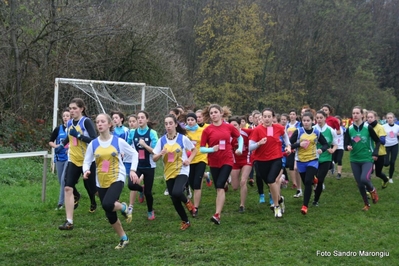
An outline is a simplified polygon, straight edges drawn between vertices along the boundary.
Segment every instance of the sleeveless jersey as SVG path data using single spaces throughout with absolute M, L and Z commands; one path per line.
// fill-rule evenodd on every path
M 66 139 L 68 136 L 65 129 L 64 131 L 64 129 L 63 125 L 60 125 L 59 128 L 58 134 L 56 139 L 55 142 L 57 145 L 62 143 L 64 139 Z M 54 162 L 55 161 L 61 161 L 59 162 L 68 161 L 67 148 L 65 148 L 60 151 L 60 152 L 55 154 Z
M 129 129 L 123 125 L 119 127 L 115 127 L 113 132 L 113 136 L 114 135 L 125 140 L 126 142 L 129 134 Z
M 335 131 L 331 127 L 326 124 L 323 128 L 321 128 L 317 125 L 314 127 L 318 130 L 319 130 L 326 140 L 328 144 L 329 147 L 331 147 L 331 145 L 337 144 L 336 135 Z M 318 159 L 320 163 L 327 162 L 331 162 L 332 160 L 332 154 L 330 154 L 327 150 L 323 152 L 323 153 L 319 155 L 319 159 Z M 322 145 L 319 143 L 317 143 L 317 149 L 320 149 Z
M 353 149 L 350 152 L 350 162 L 356 162 L 360 163 L 365 162 L 373 162 L 372 154 L 373 152 L 373 144 L 368 130 L 368 126 L 364 124 L 360 131 L 355 129 L 353 125 L 349 126 L 348 132 L 351 140 L 349 145 L 351 145 Z
M 149 146 L 151 146 L 151 130 L 149 127 L 146 132 L 143 135 L 139 134 L 138 129 L 135 129 L 134 132 L 132 141 L 134 146 L 136 150 L 139 154 L 139 159 L 138 168 L 155 168 L 156 164 L 153 160 L 153 155 L 146 150 L 148 149 L 146 149 L 139 144 L 140 139 L 143 139 L 145 143 Z
M 92 152 L 93 152 L 96 164 L 97 180 L 97 186 L 101 188 L 107 188 L 111 186 L 111 184 L 117 181 L 124 181 L 126 175 L 126 171 L 124 166 L 120 155 L 119 144 L 118 142 L 119 140 L 117 136 L 112 136 L 111 145 L 105 148 L 100 146 L 98 138 L 94 139 L 92 143 Z
M 377 123 L 375 127 L 373 128 L 379 138 L 382 136 L 384 136 L 386 137 L 387 135 L 382 125 L 381 125 Z M 385 146 L 381 144 L 378 151 L 378 156 L 382 156 L 387 154 Z
M 69 161 L 75 164 L 76 166 L 81 167 L 83 164 L 84 157 L 87 147 L 87 143 L 76 138 L 70 135 L 68 135 L 69 141 L 69 146 L 68 155 Z M 88 134 L 85 128 L 84 123 L 86 119 L 89 119 L 87 117 L 83 116 L 78 122 L 75 128 L 80 134 L 84 136 L 88 136 Z M 73 121 L 72 119 L 67 122 L 67 131 L 69 132 L 73 127 Z
M 208 161 L 207 158 L 207 154 L 201 153 L 200 150 L 200 145 L 202 133 L 203 131 L 206 127 L 198 127 L 198 129 L 194 131 L 188 130 L 187 131 L 187 136 L 191 141 L 197 150 L 197 154 L 196 155 L 193 159 L 191 163 L 192 164 L 198 163 L 201 162 L 205 162 L 207 165 Z
M 308 141 L 309 143 L 308 147 L 306 149 L 302 147 L 297 148 L 297 152 L 295 154 L 296 160 L 302 162 L 306 162 L 318 159 L 319 156 L 317 152 L 317 147 L 318 139 L 320 135 L 320 133 L 317 129 L 313 128 L 311 133 L 307 134 L 304 128 L 300 127 L 299 129 L 298 127 L 298 136 L 297 141 L 299 142 L 304 141 Z

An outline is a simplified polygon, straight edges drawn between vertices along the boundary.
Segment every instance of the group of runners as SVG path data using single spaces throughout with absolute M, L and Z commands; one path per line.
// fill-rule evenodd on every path
M 50 146 L 55 148 L 55 163 L 60 183 L 60 193 L 57 210 L 65 207 L 66 221 L 58 227 L 61 231 L 74 229 L 73 214 L 79 203 L 80 195 L 75 186 L 82 175 L 85 188 L 91 201 L 89 212 L 97 211 L 96 194 L 99 198 L 108 220 L 120 239 L 116 249 L 122 249 L 130 242 L 117 215 L 119 211 L 129 224 L 131 220 L 137 193 L 139 202 L 146 202 L 148 221 L 156 218 L 153 206 L 153 187 L 157 161 L 162 160 L 167 192 L 181 221 L 180 229 L 185 230 L 191 226 L 189 216 L 197 218 L 201 199 L 201 190 L 204 178 L 209 187 L 213 183 L 216 190 L 215 210 L 209 221 L 220 225 L 226 190 L 230 183 L 234 190 L 240 190 L 240 204 L 237 211 L 244 214 L 248 188 L 246 184 L 257 185 L 260 204 L 265 202 L 264 183 L 268 187 L 270 207 L 276 218 L 281 218 L 285 211 L 285 202 L 280 190 L 290 181 L 296 190 L 294 197 L 304 197 L 300 212 L 305 216 L 314 190 L 313 206 L 318 206 L 328 171 L 335 172 L 338 180 L 342 175 L 342 161 L 344 150 L 350 151 L 350 165 L 366 210 L 370 209 L 369 198 L 376 204 L 379 196 L 370 178 L 372 171 L 382 180 L 382 189 L 392 181 L 398 149 L 399 126 L 394 123 L 395 116 L 391 113 L 386 114 L 387 123 L 381 126 L 375 111 L 367 111 L 358 106 L 352 109 L 352 124 L 347 128 L 343 126 L 340 117 L 334 117 L 332 106 L 325 104 L 317 111 L 305 105 L 299 116 L 294 108 L 285 114 L 278 115 L 270 108 L 252 112 L 247 122 L 246 117 L 232 116 L 229 108 L 214 103 L 201 110 L 186 111 L 180 106 L 171 110 L 164 118 L 165 133 L 159 138 L 147 111 L 140 111 L 126 118 L 129 127 L 124 126 L 125 117 L 122 112 L 116 111 L 106 114 L 99 114 L 95 119 L 95 124 L 86 114 L 86 108 L 82 99 L 76 98 L 69 103 L 69 108 L 62 113 L 63 124 L 55 128 L 50 139 Z M 120 198 L 125 181 L 130 191 L 129 202 L 125 203 Z M 390 167 L 388 177 L 382 171 L 384 165 Z

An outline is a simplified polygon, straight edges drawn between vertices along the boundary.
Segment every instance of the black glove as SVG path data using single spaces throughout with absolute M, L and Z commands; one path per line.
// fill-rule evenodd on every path
M 74 137 L 79 139 L 80 138 L 80 134 L 73 126 L 71 130 L 70 128 L 69 135 L 70 135 Z

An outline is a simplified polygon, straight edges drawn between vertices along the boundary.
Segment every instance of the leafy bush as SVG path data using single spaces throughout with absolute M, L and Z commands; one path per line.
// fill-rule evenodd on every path
M 50 126 L 47 126 L 44 120 L 39 118 L 32 120 L 28 120 L 20 116 L 10 112 L 6 111 L 0 114 L 0 125 L 1 129 L 0 136 L 0 146 L 9 148 L 13 151 L 20 152 L 26 152 L 33 151 L 44 150 L 48 149 L 48 140 L 51 133 Z

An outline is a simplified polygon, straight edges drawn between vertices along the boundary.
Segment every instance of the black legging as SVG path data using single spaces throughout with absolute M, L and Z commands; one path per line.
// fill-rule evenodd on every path
M 118 217 L 117 219 L 117 214 L 114 210 L 115 203 L 119 198 L 121 194 L 122 190 L 124 186 L 124 182 L 120 181 L 119 181 L 112 183 L 110 187 L 108 188 L 97 188 L 99 196 L 101 203 L 109 222 L 111 225 L 118 221 Z
M 385 155 L 381 155 L 383 156 L 378 156 L 377 161 L 374 162 L 375 168 L 375 170 L 376 176 L 383 180 L 384 182 L 388 182 L 389 180 L 388 178 L 382 171 L 384 164 L 385 159 Z
M 333 154 L 332 159 L 333 157 L 333 162 L 335 162 L 338 166 L 342 166 L 342 159 L 344 154 L 344 150 L 342 149 L 337 149 Z
M 395 169 L 395 163 L 397 158 L 398 152 L 398 144 L 388 147 L 386 147 L 386 151 L 387 153 L 385 156 L 384 166 L 390 166 L 389 169 L 389 178 L 392 179 Z
M 264 194 L 264 185 L 263 181 L 261 177 L 258 173 L 259 173 L 257 162 L 253 162 L 253 166 L 255 166 L 252 168 L 255 168 L 256 178 L 256 182 L 259 196 L 260 195 Z
M 202 181 L 203 176 L 206 168 L 206 163 L 204 162 L 197 162 L 199 163 L 190 164 L 189 182 L 188 182 L 190 186 L 193 190 L 197 190 L 201 189 Z
M 312 191 L 312 186 L 314 177 L 317 173 L 317 169 L 314 167 L 306 167 L 306 172 L 304 172 L 300 173 L 301 179 L 305 187 L 303 205 L 307 207 L 309 203 Z
M 318 183 L 316 187 L 314 201 L 317 202 L 319 201 L 321 194 L 323 190 L 323 184 L 326 176 L 330 168 L 331 162 L 329 161 L 327 162 L 319 163 L 318 170 L 317 168 L 317 173 L 316 177 L 318 178 Z
M 76 184 L 78 183 L 80 177 L 83 173 L 82 167 L 77 166 L 73 163 L 72 162 L 68 162 L 67 168 L 65 170 L 65 187 L 70 187 L 73 189 L 73 193 L 75 198 L 79 198 L 80 197 L 80 193 L 78 192 L 76 188 Z M 92 162 L 90 169 L 91 174 L 90 174 L 88 179 L 83 179 L 84 186 L 89 196 L 91 203 L 91 205 L 96 206 L 95 195 L 97 191 L 96 182 L 96 166 L 95 162 Z
M 232 166 L 228 165 L 223 165 L 219 168 L 215 167 L 210 167 L 210 169 L 214 184 L 214 187 L 217 189 L 222 189 L 224 188 L 232 169 Z
M 153 198 L 152 191 L 154 180 L 155 172 L 155 168 L 138 168 L 136 172 L 137 176 L 140 177 L 143 173 L 144 177 L 144 186 L 139 185 L 140 184 L 133 184 L 133 183 L 128 176 L 128 187 L 129 189 L 135 191 L 139 191 L 141 194 L 143 191 L 143 187 L 144 187 L 144 193 L 146 200 L 147 208 L 148 212 L 149 212 L 153 211 Z
M 175 177 L 177 178 L 171 178 L 166 181 L 167 188 L 173 204 L 176 211 L 180 217 L 182 221 L 188 222 L 188 217 L 182 204 L 183 203 L 187 203 L 187 199 L 184 193 L 185 186 L 188 180 L 188 176 L 184 175 L 179 175 Z

